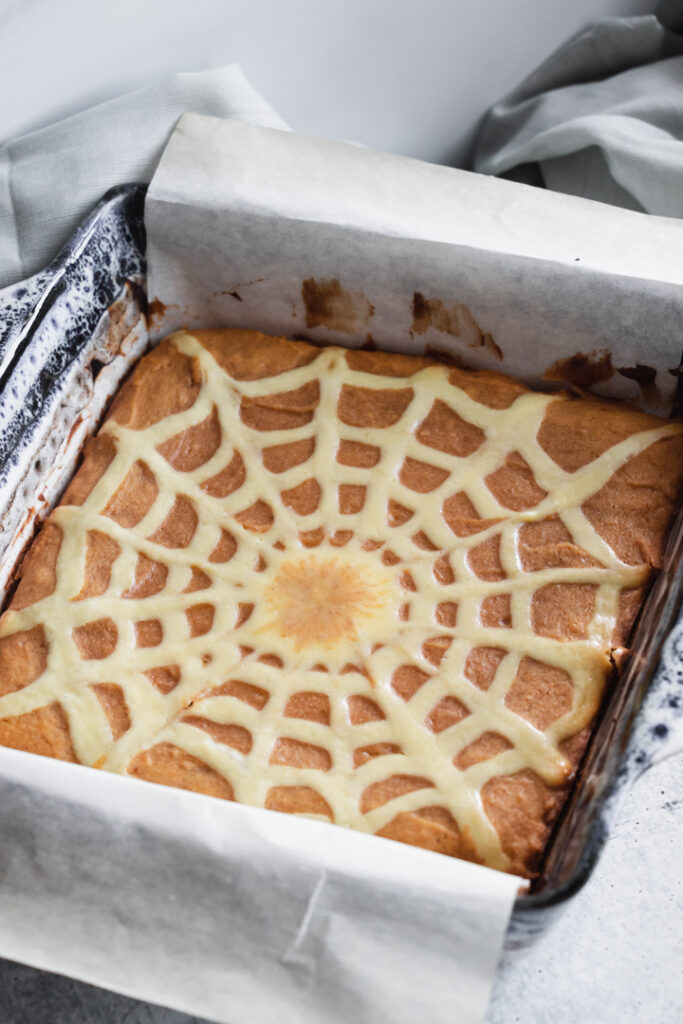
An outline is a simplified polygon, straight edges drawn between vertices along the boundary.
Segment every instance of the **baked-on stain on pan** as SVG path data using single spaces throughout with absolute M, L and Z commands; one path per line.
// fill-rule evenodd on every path
M 367 327 L 375 309 L 361 290 L 344 289 L 337 278 L 306 278 L 302 283 L 301 293 L 306 313 L 305 326 L 311 329 L 319 326 L 349 334 Z
M 545 371 L 543 378 L 547 380 L 564 381 L 584 390 L 588 390 L 593 387 L 610 379 L 614 375 L 615 371 L 609 349 L 587 353 L 579 352 L 556 361 Z
M 544 373 L 544 379 L 554 381 L 564 381 L 581 390 L 588 390 L 611 379 L 616 373 L 625 378 L 634 381 L 639 387 L 644 399 L 656 403 L 659 395 L 656 383 L 657 372 L 654 368 L 646 364 L 638 363 L 633 366 L 618 367 L 613 364 L 611 351 L 605 349 L 587 353 L 579 352 L 554 362 Z
M 487 348 L 500 362 L 503 358 L 503 352 L 491 334 L 482 329 L 467 306 L 461 302 L 448 306 L 441 299 L 435 298 L 428 299 L 419 291 L 415 291 L 412 300 L 412 322 L 410 330 L 411 336 L 426 334 L 430 328 L 458 339 L 471 348 Z

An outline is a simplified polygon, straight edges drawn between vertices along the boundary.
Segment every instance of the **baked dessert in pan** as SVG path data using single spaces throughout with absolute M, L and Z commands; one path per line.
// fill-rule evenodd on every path
M 533 878 L 589 736 L 606 686 L 612 683 L 652 573 L 658 568 L 683 482 L 683 427 L 613 401 L 534 392 L 500 373 L 464 371 L 427 358 L 310 345 L 242 330 L 176 332 L 141 360 L 113 402 L 108 419 L 86 448 L 80 468 L 23 560 L 12 602 L 0 620 L 0 744 L 280 811 L 310 815 Z

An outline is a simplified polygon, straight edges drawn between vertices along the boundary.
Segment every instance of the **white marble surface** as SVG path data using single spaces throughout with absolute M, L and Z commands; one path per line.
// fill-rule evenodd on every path
M 654 4 L 645 0 L 525 0 L 420 0 L 204 0 L 118 0 L 114 6 L 100 0 L 0 0 L 0 141 L 177 70 L 194 70 L 239 61 L 250 79 L 296 130 L 355 141 L 440 162 L 465 160 L 477 120 L 489 104 L 592 16 L 651 12 Z M 556 1024 L 679 1024 L 683 1009 L 683 758 L 653 768 L 623 801 L 620 817 L 594 876 L 551 932 L 526 954 L 502 960 L 486 1024 L 509 1024 L 552 1021 Z M 0 1024 L 117 1024 L 193 1024 L 194 1019 L 9 964 L 0 964 Z

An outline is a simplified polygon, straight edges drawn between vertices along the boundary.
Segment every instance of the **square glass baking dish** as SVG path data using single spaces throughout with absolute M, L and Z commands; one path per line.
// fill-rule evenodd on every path
M 0 534 L 0 594 L 5 605 L 12 593 L 12 576 L 40 521 L 57 501 L 71 475 L 83 443 L 96 429 L 107 403 L 120 382 L 147 345 L 145 279 L 144 185 L 122 185 L 107 193 L 50 266 L 24 283 L 0 292 L 0 508 L 4 529 Z M 515 902 L 505 948 L 521 948 L 541 934 L 590 876 L 606 838 L 621 794 L 658 756 L 660 749 L 683 715 L 683 620 L 674 626 L 683 595 L 683 508 L 670 533 L 664 567 L 652 587 L 635 628 L 629 659 L 605 695 L 598 721 L 569 797 L 552 833 L 539 878 Z

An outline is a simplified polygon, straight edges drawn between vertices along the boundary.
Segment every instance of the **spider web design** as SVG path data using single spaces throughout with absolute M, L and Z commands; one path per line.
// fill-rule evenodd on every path
M 117 453 L 82 505 L 60 505 L 51 518 L 63 531 L 54 592 L 28 607 L 3 615 L 0 637 L 41 625 L 48 640 L 47 667 L 33 683 L 0 699 L 0 717 L 18 716 L 58 703 L 66 714 L 76 756 L 84 764 L 163 782 L 163 764 L 179 757 L 216 779 L 210 792 L 254 805 L 313 814 L 363 831 L 380 832 L 399 814 L 437 807 L 448 812 L 484 863 L 504 870 L 510 864 L 480 796 L 488 780 L 531 768 L 548 786 L 562 785 L 571 769 L 560 744 L 592 722 L 602 693 L 621 592 L 643 583 L 644 569 L 623 564 L 590 523 L 581 509 L 626 460 L 677 429 L 671 425 L 633 435 L 571 474 L 545 453 L 536 437 L 552 396 L 523 392 L 504 410 L 482 405 L 454 384 L 444 366 L 430 365 L 399 379 L 350 367 L 344 349 L 324 348 L 310 363 L 265 379 L 237 381 L 194 336 L 180 333 L 172 344 L 201 366 L 202 386 L 191 407 L 138 431 L 108 419 L 101 431 L 114 440 Z M 534 596 L 561 583 L 586 587 L 594 602 L 583 636 L 559 639 L 532 629 Z M 518 552 L 519 529 L 557 516 L 586 557 L 583 565 L 524 570 Z M 564 705 L 553 720 L 540 720 L 523 681 L 530 660 L 569 681 Z M 524 508 L 510 509 L 496 497 L 494 482 L 512 456 L 528 468 L 530 496 Z M 140 521 L 129 522 L 115 500 L 118 489 L 136 472 L 154 494 Z M 109 577 L 90 591 L 84 584 L 89 543 L 110 544 Z M 171 456 L 194 429 L 214 438 L 213 453 L 198 464 Z M 136 597 L 140 568 L 161 574 L 157 593 Z M 477 650 L 491 666 L 487 687 L 473 680 L 469 661 Z M 272 413 L 267 429 L 252 413 L 265 400 Z M 289 463 L 274 468 L 269 455 L 287 445 Z M 114 689 L 123 700 L 116 722 L 107 709 Z M 448 426 L 458 421 L 458 446 L 449 441 Z M 497 569 L 483 556 L 495 550 Z M 168 528 L 174 514 L 181 528 Z

